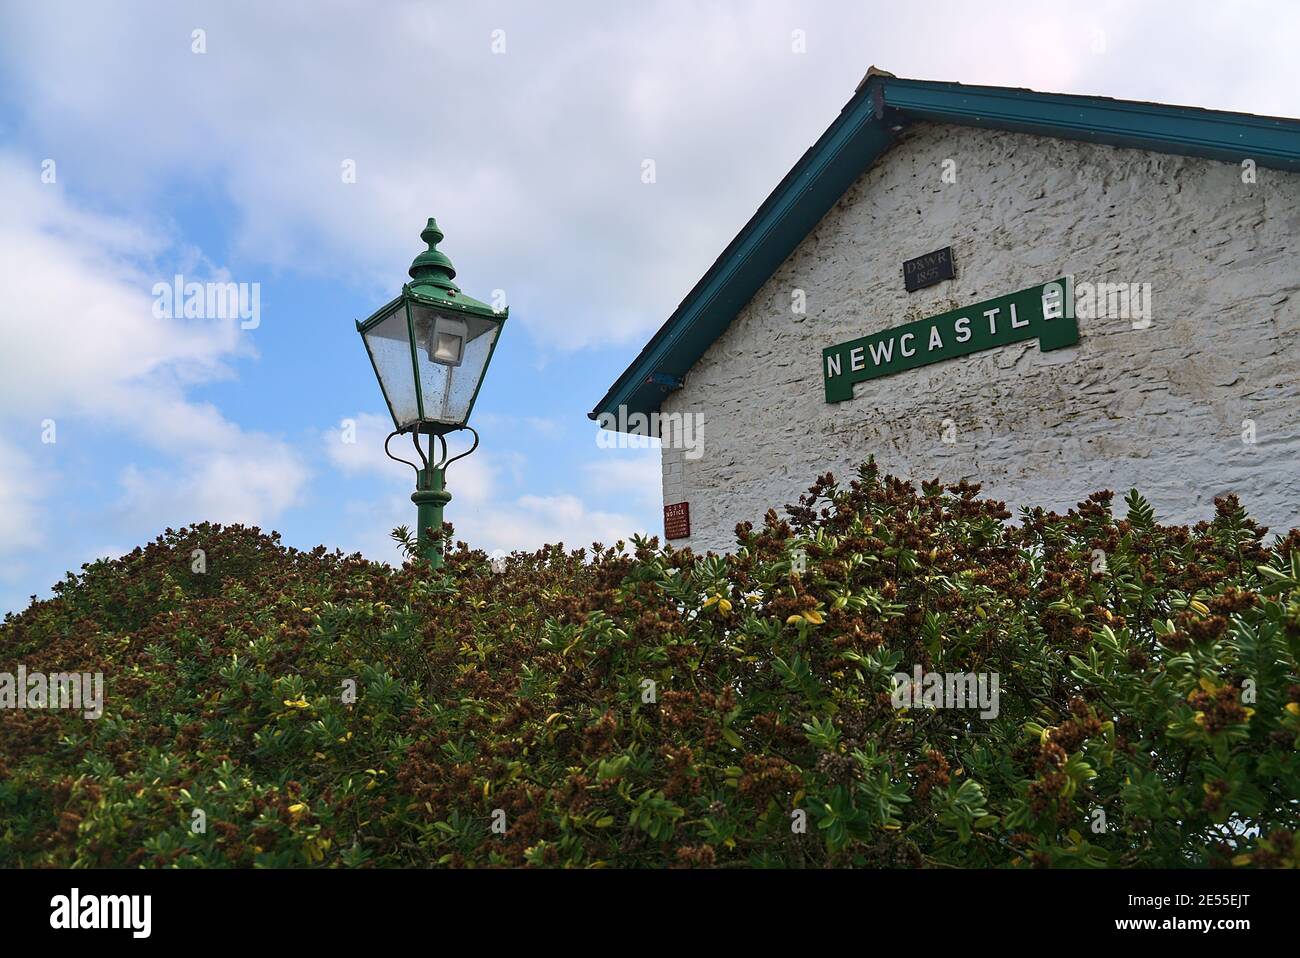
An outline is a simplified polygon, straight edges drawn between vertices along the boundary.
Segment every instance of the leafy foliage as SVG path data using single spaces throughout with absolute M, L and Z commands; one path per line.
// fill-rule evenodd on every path
M 734 554 L 698 556 L 645 541 L 571 552 L 560 546 L 511 556 L 497 573 L 483 553 L 457 544 L 441 573 L 414 559 L 399 569 L 319 549 L 304 554 L 255 529 L 201 525 L 167 533 L 121 559 L 94 563 L 0 627 L 0 671 L 104 672 L 105 717 L 38 709 L 0 711 L 0 866 L 965 866 L 1292 866 L 1300 864 L 1300 678 L 1300 532 L 1268 545 L 1234 499 L 1219 500 L 1214 520 L 1189 528 L 1161 526 L 1135 491 L 1121 520 L 1100 492 L 1064 516 L 1029 509 L 1013 527 L 1003 504 L 979 499 L 977 485 L 912 487 L 864 465 L 847 488 L 825 475 L 784 516 L 738 527 Z M 892 674 L 926 672 L 998 673 L 1001 693 L 996 718 L 968 709 L 894 708 Z M 207 571 L 191 572 L 192 550 L 206 550 Z

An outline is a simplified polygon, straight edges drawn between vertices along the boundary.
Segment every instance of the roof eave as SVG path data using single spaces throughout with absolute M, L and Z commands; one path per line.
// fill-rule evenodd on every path
M 1252 159 L 1259 166 L 1300 173 L 1300 120 L 1111 99 L 897 78 L 880 71 L 870 71 L 838 118 L 795 165 L 588 416 L 594 420 L 604 411 L 616 415 L 621 405 L 630 413 L 657 411 L 672 382 L 680 382 L 741 309 L 851 185 L 893 143 L 897 127 L 914 120 L 986 127 L 1231 162 Z

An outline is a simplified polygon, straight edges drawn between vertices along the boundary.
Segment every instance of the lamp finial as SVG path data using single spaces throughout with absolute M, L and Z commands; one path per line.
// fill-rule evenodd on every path
M 435 247 L 445 238 L 434 218 L 430 217 L 420 236 L 429 248 L 414 259 L 408 271 L 413 281 L 412 285 L 428 285 L 458 292 L 458 288 L 452 281 L 456 272 L 449 258 Z

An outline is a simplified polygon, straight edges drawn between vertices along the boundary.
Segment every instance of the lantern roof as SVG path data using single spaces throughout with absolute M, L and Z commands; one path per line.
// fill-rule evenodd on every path
M 446 236 L 431 216 L 419 235 L 429 248 L 416 256 L 408 270 L 411 280 L 406 289 L 417 298 L 438 305 L 451 308 L 456 311 L 503 318 L 507 310 L 498 312 L 488 305 L 463 293 L 453 281 L 456 271 L 449 257 L 436 247 Z

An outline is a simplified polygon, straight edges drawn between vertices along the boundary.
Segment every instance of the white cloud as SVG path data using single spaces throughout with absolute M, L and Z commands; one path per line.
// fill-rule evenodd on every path
M 3 343 L 5 373 L 0 379 L 0 423 L 12 430 L 51 418 L 58 428 L 61 451 L 74 431 L 122 440 L 128 461 L 133 447 L 166 451 L 175 466 L 124 469 L 116 522 L 135 522 L 134 533 L 156 533 L 161 515 L 267 523 L 300 499 L 308 473 L 295 452 L 282 441 L 240 428 L 210 403 L 191 401 L 186 393 L 196 385 L 233 375 L 231 361 L 254 356 L 236 321 L 161 319 L 153 315 L 152 285 L 165 277 L 155 262 L 171 248 L 166 234 L 123 217 L 105 216 L 69 200 L 58 185 L 41 184 L 38 165 L 30 168 L 10 153 L 0 153 L 0 194 L 17 214 L 0 220 L 0 339 Z M 40 473 L 19 445 L 8 444 L 4 497 L 21 499 L 10 519 L 0 521 L 0 551 L 12 551 L 30 543 L 34 530 L 53 520 L 41 514 L 32 487 L 70 480 L 52 464 Z M 27 429 L 33 449 L 40 443 L 40 429 Z
M 598 495 L 625 499 L 640 506 L 657 507 L 662 501 L 662 478 L 661 453 L 659 449 L 607 449 L 601 459 L 585 464 L 584 469 L 589 488 Z
M 405 489 L 407 493 L 414 488 L 415 474 L 411 465 L 394 461 L 384 451 L 385 440 L 392 431 L 391 418 L 376 414 L 363 412 L 348 417 L 354 425 L 355 442 L 343 441 L 349 433 L 344 423 L 325 432 L 323 439 L 326 456 L 331 464 L 347 475 L 369 475 L 383 479 L 386 487 Z M 496 492 L 498 475 L 502 468 L 496 456 L 477 450 L 473 455 L 455 461 L 448 469 L 453 470 L 457 499 L 473 505 L 480 505 L 490 500 Z M 407 435 L 393 438 L 388 447 L 394 455 L 413 463 L 421 461 Z M 466 434 L 458 433 L 448 439 L 450 455 L 455 456 L 466 447 L 459 440 Z M 421 438 L 421 448 L 428 454 L 427 438 Z
M 1212 54 L 1226 69 L 1180 54 L 1182 91 L 1167 90 L 1169 69 L 1152 70 L 1132 48 L 1157 41 L 1174 47 L 1190 19 L 1113 2 L 1093 8 L 1087 22 L 1068 6 L 990 5 L 973 18 L 963 5 L 775 4 L 704 6 L 683 1 L 619 7 L 618 17 L 594 16 L 591 8 L 521 4 L 450 9 L 407 4 L 332 6 L 328 16 L 305 17 L 296 6 L 156 5 L 128 16 L 109 6 L 68 6 L 51 1 L 6 9 L 0 39 L 13 96 L 31 133 L 85 182 L 124 199 L 146 194 L 182 175 L 218 182 L 233 205 L 237 254 L 247 262 L 312 269 L 390 289 L 412 256 L 423 215 L 437 215 L 467 291 L 484 298 L 499 286 L 543 352 L 568 352 L 594 343 L 633 342 L 658 326 L 784 173 L 832 120 L 872 61 L 901 75 L 1179 100 L 1279 112 L 1282 85 L 1260 75 L 1259 61 L 1288 62 L 1295 29 L 1260 33 L 1249 16 L 1221 19 Z M 1088 53 L 1093 23 L 1108 31 L 1110 58 Z M 207 31 L 207 54 L 192 54 L 189 35 L 197 22 Z M 791 52 L 793 28 L 806 30 L 808 54 Z M 506 54 L 491 52 L 492 30 L 506 30 Z M 641 163 L 656 161 L 657 183 L 641 182 Z M 356 162 L 356 183 L 343 183 L 343 161 Z M 962 23 L 961 30 L 935 33 L 935 22 Z M 1261 43 L 1277 56 L 1259 57 Z
M 335 280 L 359 279 L 389 292 L 413 254 L 424 215 L 437 215 L 467 292 L 484 298 L 499 286 L 544 355 L 606 342 L 634 342 L 658 326 L 777 182 L 834 117 L 872 62 L 899 75 L 1123 97 L 1286 115 L 1300 114 L 1300 31 L 1294 11 L 1183 0 L 1169 4 L 1094 3 L 1083 16 L 1072 3 L 986 3 L 975 17 L 963 3 L 760 3 L 705 6 L 680 0 L 618 7 L 617 16 L 595 15 L 593 6 L 516 4 L 437 7 L 406 3 L 331 5 L 327 16 L 305 16 L 299 5 L 135 4 L 128 16 L 114 6 L 46 2 L 8 6 L 0 17 L 0 75 L 32 138 L 81 181 L 127 203 L 187 176 L 218 183 L 235 211 L 235 248 L 245 262 L 315 269 Z M 190 34 L 198 23 L 207 31 L 207 53 L 191 53 Z M 656 161 L 658 182 L 641 183 L 641 162 Z M 807 54 L 792 52 L 791 30 L 805 31 Z M 490 35 L 505 30 L 506 53 L 493 54 Z M 356 183 L 343 183 L 343 161 L 356 162 Z
M 42 545 L 46 536 L 41 526 L 39 504 L 48 483 L 48 470 L 37 466 L 32 456 L 23 452 L 17 445 L 0 438 L 0 555 L 6 556 L 6 566 L 12 571 L 10 554 Z
M 645 533 L 644 523 L 632 514 L 592 510 L 578 497 L 570 495 L 539 496 L 528 494 L 500 503 L 498 507 L 455 515 L 448 511 L 448 518 L 456 527 L 457 538 L 490 552 L 496 549 L 507 551 L 536 549 L 546 544 L 563 543 L 569 548 L 586 547 L 597 541 L 608 546 L 621 539 L 627 541 L 633 533 Z
M 444 515 L 456 528 L 456 538 L 486 551 L 534 550 L 547 543 L 563 542 L 572 549 L 599 541 L 607 545 L 646 529 L 658 500 L 658 450 L 649 450 L 656 462 L 649 463 L 646 451 L 629 451 L 637 459 L 609 459 L 589 464 L 584 470 L 591 496 L 627 503 L 627 510 L 612 511 L 596 507 L 574 495 L 517 494 L 511 491 L 527 485 L 528 459 L 518 452 L 502 456 L 481 451 L 453 463 L 447 473 L 447 486 L 453 497 Z M 350 501 L 347 508 L 353 531 L 346 547 L 387 562 L 400 559 L 389 533 L 399 525 L 415 526 L 415 506 L 408 500 L 414 481 L 412 469 L 391 462 L 382 452 L 383 439 L 391 429 L 387 419 L 364 413 L 351 417 L 357 424 L 357 443 L 342 444 L 340 430 L 329 430 L 324 437 L 327 458 L 347 474 L 373 476 L 380 481 L 372 499 Z M 394 453 L 413 457 L 408 441 L 394 440 Z M 646 477 L 647 473 L 657 481 L 653 491 Z
M 536 435 L 547 438 L 557 438 L 565 432 L 563 426 L 553 419 L 542 417 L 530 416 L 525 418 L 525 422 L 530 430 Z
M 216 450 L 188 456 L 178 469 L 146 470 L 129 464 L 119 478 L 124 493 L 117 506 L 137 528 L 176 526 L 202 521 L 265 526 L 284 511 L 300 502 L 310 474 L 296 453 L 283 444 L 260 437 L 249 436 L 237 452 Z
M 553 439 L 562 437 L 566 431 L 564 424 L 554 418 L 535 416 L 517 416 L 486 412 L 475 412 L 474 423 L 481 433 L 511 434 L 518 437 Z
M 401 478 L 409 481 L 413 473 L 410 467 L 394 461 L 383 452 L 385 439 L 393 428 L 391 419 L 385 415 L 363 412 L 347 417 L 335 428 L 327 430 L 323 436 L 324 451 L 330 463 L 347 475 L 368 474 L 387 476 L 394 481 Z M 396 455 L 417 459 L 408 439 L 395 437 L 390 447 Z
M 9 430 L 14 437 L 26 435 L 27 441 L 13 441 L 0 434 L 0 614 L 25 607 L 31 595 L 48 584 L 51 577 L 62 577 L 63 565 L 54 573 L 47 573 L 42 554 L 54 547 L 61 547 L 47 511 L 47 503 L 51 490 L 59 488 L 56 470 L 52 463 L 57 459 L 56 446 L 40 443 L 42 430 L 37 423 L 28 423 L 26 427 Z
M 159 277 L 149 264 L 164 240 L 123 219 L 105 217 L 68 202 L 57 187 L 40 184 L 38 169 L 25 168 L 13 154 L 0 154 L 0 190 L 17 213 L 0 219 L 0 283 L 6 291 L 0 302 L 0 330 L 6 349 L 4 377 L 0 377 L 0 406 L 8 415 L 24 414 L 38 418 L 83 415 L 119 423 L 147 439 L 177 429 L 176 418 L 184 418 L 182 433 L 222 426 L 211 410 L 200 408 L 167 409 L 178 401 L 185 385 L 230 375 L 225 359 L 250 352 L 235 323 L 158 319 L 153 316 L 151 286 Z M 159 420 L 159 411 L 176 413 Z

